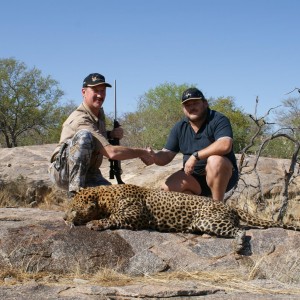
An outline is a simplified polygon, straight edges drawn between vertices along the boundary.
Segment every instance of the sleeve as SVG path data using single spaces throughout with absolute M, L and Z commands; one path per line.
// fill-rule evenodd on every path
M 74 131 L 78 131 L 82 129 L 85 129 L 91 132 L 91 133 L 95 139 L 96 144 L 96 148 L 99 149 L 108 145 L 109 145 L 109 143 L 105 136 L 106 132 L 103 134 L 97 127 L 94 123 L 92 123 L 88 115 L 84 115 L 86 116 L 81 116 L 76 125 L 74 124 L 76 126 L 76 130 Z
M 164 148 L 171 151 L 178 153 L 180 150 L 179 143 L 178 128 L 178 124 L 176 124 L 171 130 Z
M 231 125 L 229 120 L 226 116 L 222 115 L 220 115 L 220 116 L 214 125 L 214 136 L 215 140 L 217 140 L 223 137 L 228 137 L 233 138 L 233 133 Z

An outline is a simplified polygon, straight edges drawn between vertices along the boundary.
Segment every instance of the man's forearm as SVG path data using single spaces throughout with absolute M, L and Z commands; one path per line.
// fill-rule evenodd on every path
M 207 147 L 203 149 L 199 149 L 198 151 L 198 155 L 202 158 L 200 159 L 205 159 L 213 155 L 218 155 L 222 156 L 227 154 L 231 151 L 232 145 L 232 140 L 229 138 L 223 138 L 216 141 Z
M 154 162 L 156 165 L 163 166 L 167 164 L 172 161 L 176 154 L 170 151 L 167 151 L 161 150 L 157 152 L 156 152 L 154 156 Z
M 104 148 L 106 151 L 102 154 L 104 155 L 110 159 L 115 160 L 122 160 L 138 158 L 143 157 L 141 156 L 149 155 L 148 151 L 146 149 L 138 148 L 132 148 L 121 146 L 113 146 L 109 145 Z

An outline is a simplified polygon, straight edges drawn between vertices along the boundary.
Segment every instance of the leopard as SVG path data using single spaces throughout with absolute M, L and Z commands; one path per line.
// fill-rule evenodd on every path
M 65 223 L 72 226 L 86 225 L 88 229 L 99 231 L 110 229 L 147 230 L 153 230 L 161 232 L 175 232 L 199 234 L 208 234 L 206 235 L 235 239 L 235 251 L 240 252 L 244 246 L 245 236 L 246 232 L 244 226 L 241 226 L 241 221 L 250 226 L 265 228 L 277 227 L 295 230 L 300 230 L 300 226 L 284 224 L 274 221 L 260 219 L 245 211 L 239 208 L 233 207 L 221 201 L 216 201 L 209 197 L 194 195 L 171 191 L 167 191 L 130 184 L 114 185 L 82 188 L 69 203 L 64 216 Z

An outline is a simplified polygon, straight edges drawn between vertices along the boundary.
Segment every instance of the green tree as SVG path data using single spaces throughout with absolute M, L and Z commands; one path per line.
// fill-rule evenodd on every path
M 300 141 L 300 97 L 290 97 L 290 98 L 283 100 L 280 109 L 276 111 L 277 121 L 278 124 L 277 127 L 278 132 L 284 133 L 296 140 Z M 284 137 L 270 141 L 267 146 L 263 151 L 263 155 L 280 158 L 290 158 L 294 151 L 295 147 L 294 143 L 290 140 Z
M 60 119 L 56 117 L 61 115 L 61 109 L 58 105 L 58 101 L 62 97 L 63 93 L 58 86 L 58 82 L 53 79 L 49 76 L 43 77 L 40 70 L 34 68 L 30 69 L 23 63 L 11 58 L 7 59 L 0 59 L 0 133 L 4 138 L 5 143 L 7 147 L 17 147 L 24 137 L 24 142 L 31 135 L 35 133 L 39 135 L 46 135 L 49 129 L 59 125 Z
M 170 130 L 173 125 L 182 118 L 183 115 L 181 105 L 181 96 L 184 90 L 191 86 L 186 84 L 178 85 L 171 83 L 164 83 L 150 90 L 140 97 L 138 104 L 137 112 L 125 115 L 122 124 L 127 133 L 127 137 L 125 137 L 126 143 L 142 147 L 149 146 L 155 149 L 161 149 L 165 143 Z
M 289 98 L 285 100 L 282 101 L 283 105 L 283 107 L 277 112 L 279 124 L 283 127 L 288 127 L 296 129 L 298 129 L 298 133 L 299 135 L 300 125 L 300 97 L 296 98 Z
M 47 128 L 40 127 L 37 131 L 36 129 L 32 130 L 28 130 L 23 136 L 22 134 L 22 138 L 19 142 L 18 145 L 22 146 L 27 145 L 37 145 L 44 144 L 49 143 L 47 144 L 57 143 L 60 138 L 62 126 L 67 117 L 78 107 L 73 103 L 75 102 L 70 101 L 64 105 L 53 108 L 53 116 L 52 121 L 48 124 Z
M 164 83 L 150 90 L 140 97 L 137 112 L 124 115 L 122 122 L 126 133 L 123 143 L 142 147 L 149 146 L 155 149 L 160 149 L 164 146 L 170 131 L 174 124 L 183 117 L 181 98 L 183 91 L 195 85 L 191 85 L 185 84 L 177 85 L 173 83 Z M 236 153 L 246 145 L 246 140 L 250 131 L 250 118 L 240 109 L 236 107 L 233 98 L 229 97 L 225 98 L 223 97 L 216 99 L 212 98 L 208 100 L 210 107 L 223 113 L 231 120 L 234 136 L 234 144 Z
M 295 147 L 294 143 L 290 140 L 284 137 L 279 137 L 268 142 L 265 147 L 262 151 L 262 156 L 270 157 L 275 158 L 282 158 L 289 159 L 291 158 L 294 151 Z
M 234 136 L 234 151 L 237 153 L 244 148 L 248 141 L 250 137 L 251 131 L 251 121 L 249 117 L 245 114 L 241 108 L 236 107 L 233 97 L 220 97 L 216 99 L 211 98 L 208 100 L 211 108 L 222 113 L 230 119 L 231 124 Z
M 72 101 L 68 101 L 65 105 L 56 107 L 55 110 L 56 110 L 55 117 L 55 123 L 52 124 L 49 128 L 45 136 L 45 142 L 48 143 L 56 143 L 59 141 L 61 133 L 62 126 L 64 122 L 67 118 L 78 106 Z

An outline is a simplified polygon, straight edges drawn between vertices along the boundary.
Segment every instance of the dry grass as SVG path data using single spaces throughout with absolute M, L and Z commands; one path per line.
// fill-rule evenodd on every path
M 99 284 L 103 286 L 121 286 L 128 285 L 132 284 L 137 281 L 138 277 L 134 277 L 121 273 L 118 272 L 114 270 L 106 268 L 102 268 L 90 278 L 91 282 L 95 284 Z
M 52 190 L 51 192 L 44 196 L 43 201 L 42 201 L 38 203 L 37 207 L 44 210 L 54 210 L 65 211 L 66 208 L 68 203 L 68 199 L 67 194 L 65 191 L 59 190 Z
M 227 291 L 242 292 L 247 292 L 257 294 L 293 294 L 300 295 L 300 287 L 296 289 L 285 289 L 263 288 L 260 284 L 252 282 L 249 278 L 249 276 L 244 276 L 235 272 L 228 271 L 220 272 L 216 271 L 206 272 L 189 272 L 182 270 L 184 271 L 170 273 L 166 276 L 165 274 L 161 273 L 156 275 L 152 277 L 148 277 L 146 281 L 149 283 L 154 282 L 166 283 L 172 281 L 195 281 L 199 284 L 212 288 L 217 289 L 222 289 Z
M 37 186 L 34 188 L 29 188 L 29 185 L 27 181 L 24 177 L 19 177 L 19 178 L 6 184 L 2 184 L 0 187 L 0 207 L 37 207 L 41 209 L 48 210 L 64 210 L 67 202 L 67 195 L 65 191 L 57 190 L 53 190 L 45 185 Z
M 263 288 L 261 283 L 255 281 L 257 270 L 267 263 L 266 257 L 261 257 L 249 270 L 247 275 L 236 274 L 236 272 L 225 271 L 197 272 L 189 272 L 185 270 L 174 272 L 166 272 L 153 275 L 146 274 L 141 277 L 134 277 L 123 274 L 110 269 L 103 268 L 94 274 L 83 274 L 79 271 L 74 270 L 74 274 L 64 274 L 34 273 L 30 273 L 8 268 L 4 268 L 0 269 L 0 285 L 7 284 L 26 284 L 27 282 L 34 281 L 44 284 L 74 284 L 74 279 L 78 278 L 87 280 L 88 284 L 92 284 L 104 286 L 123 286 L 137 284 L 152 284 L 167 285 L 171 282 L 178 282 L 193 281 L 200 285 L 217 289 L 222 289 L 229 292 L 246 292 L 260 294 L 271 294 L 294 295 L 300 295 L 300 288 L 295 288 L 286 284 L 278 283 L 277 288 Z M 30 203 L 26 197 L 28 186 L 25 178 L 19 178 L 18 180 L 0 188 L 0 207 L 32 207 L 32 203 Z M 261 218 L 270 219 L 272 214 L 276 217 L 275 213 L 280 204 L 276 198 L 272 201 L 269 200 L 264 210 L 260 209 L 259 205 L 246 198 L 239 200 L 239 206 Z M 42 209 L 49 210 L 63 210 L 67 202 L 65 193 L 57 191 L 49 191 L 36 206 Z M 291 199 L 285 222 L 294 222 L 300 220 L 300 201 Z M 299 259 L 294 260 L 294 264 L 289 267 L 290 272 L 294 270 L 298 271 Z M 274 266 L 274 272 L 279 272 L 284 273 L 289 270 L 279 270 Z
M 19 206 L 18 203 L 19 202 L 12 198 L 11 194 L 8 190 L 4 189 L 3 189 L 1 190 L 0 191 L 0 207 L 15 207 Z
M 0 188 L 0 207 L 13 207 L 24 206 L 25 204 L 25 197 L 27 188 L 27 184 L 26 180 L 22 177 L 20 177 L 14 181 L 7 184 L 3 184 Z
M 256 216 L 261 219 L 267 220 L 271 220 L 276 221 L 278 216 L 280 207 L 281 207 L 281 203 L 279 199 L 279 195 L 272 195 L 275 197 L 271 199 L 265 199 L 264 204 L 255 202 L 257 201 L 252 200 L 250 196 L 242 195 L 238 199 L 234 200 L 229 199 L 228 203 L 234 207 L 238 207 L 251 214 Z M 297 197 L 289 200 L 289 204 L 288 205 L 286 214 L 283 220 L 284 223 L 297 225 L 300 226 L 300 201 Z
M 19 269 L 15 269 L 6 267 L 2 267 L 0 271 L 0 278 L 2 282 L 3 282 L 5 278 L 9 278 L 13 279 L 13 283 L 20 283 L 29 281 L 33 279 L 35 280 L 39 280 L 46 276 L 42 273 L 31 273 L 25 272 Z
M 37 187 L 34 195 L 30 194 L 27 179 L 21 176 L 16 180 L 0 186 L 0 207 L 37 207 L 44 210 L 64 210 L 68 201 L 66 192 L 58 189 L 54 190 L 50 188 L 41 188 Z M 228 202 L 239 207 L 260 218 L 269 220 L 271 219 L 276 220 L 281 204 L 278 195 L 274 194 L 272 199 L 265 199 L 264 203 L 258 203 L 249 196 L 242 194 L 241 195 L 238 200 L 229 200 Z M 295 198 L 289 200 L 289 203 L 286 215 L 284 219 L 284 223 L 293 223 L 300 226 L 300 200 L 299 196 L 295 195 Z
M 70 284 L 74 285 L 75 279 L 79 279 L 90 285 L 97 285 L 109 287 L 117 286 L 146 285 L 152 285 L 167 286 L 171 284 L 183 284 L 186 282 L 193 282 L 194 285 L 215 289 L 220 289 L 229 292 L 241 293 L 244 292 L 255 294 L 300 295 L 300 288 L 289 285 L 285 285 L 278 283 L 278 288 L 270 287 L 264 287 L 262 282 L 249 280 L 249 276 L 244 276 L 235 272 L 226 271 L 222 272 L 215 271 L 211 272 L 189 272 L 184 270 L 175 272 L 166 272 L 153 275 L 145 274 L 144 276 L 134 277 L 123 274 L 110 269 L 103 268 L 95 274 L 67 274 L 63 275 L 40 273 L 29 273 L 8 269 L 1 269 L 0 274 L 0 285 L 6 285 L 25 284 L 33 281 L 46 285 L 53 284 L 66 285 Z M 5 282 L 5 278 L 11 279 Z

